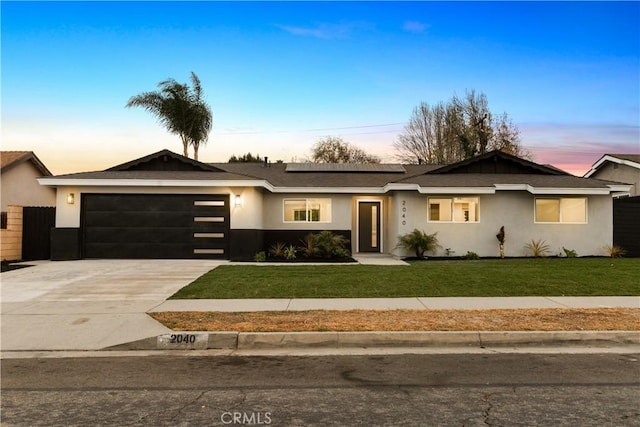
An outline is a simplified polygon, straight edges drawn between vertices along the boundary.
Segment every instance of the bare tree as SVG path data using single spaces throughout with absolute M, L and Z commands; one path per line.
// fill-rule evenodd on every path
M 491 143 L 490 150 L 499 150 L 515 156 L 527 159 L 533 158 L 530 152 L 520 144 L 520 132 L 505 112 L 494 122 L 494 134 Z
M 380 163 L 380 159 L 376 156 L 368 154 L 363 150 L 345 141 L 339 137 L 328 136 L 318 141 L 312 148 L 312 153 L 311 160 L 315 163 Z
M 527 152 L 520 146 L 519 131 L 504 113 L 496 121 L 489 109 L 486 95 L 472 91 L 467 91 L 463 98 L 455 96 L 447 103 L 442 102 L 431 106 L 424 102 L 415 108 L 403 132 L 394 145 L 397 159 L 406 163 L 416 163 L 449 164 L 479 155 L 494 149 L 500 149 L 518 156 L 527 156 Z

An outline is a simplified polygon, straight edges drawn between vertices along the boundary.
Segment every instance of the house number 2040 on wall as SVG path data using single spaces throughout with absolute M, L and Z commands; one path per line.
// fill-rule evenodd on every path
M 406 200 L 402 200 L 401 217 L 401 222 L 404 227 L 406 225 L 407 211 Z

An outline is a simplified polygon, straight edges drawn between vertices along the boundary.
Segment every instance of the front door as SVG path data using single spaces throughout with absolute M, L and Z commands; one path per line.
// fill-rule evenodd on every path
M 358 227 L 359 244 L 358 248 L 359 252 L 381 252 L 381 237 L 380 233 L 381 211 L 381 202 L 359 202 L 358 206 L 359 214 L 359 229 Z

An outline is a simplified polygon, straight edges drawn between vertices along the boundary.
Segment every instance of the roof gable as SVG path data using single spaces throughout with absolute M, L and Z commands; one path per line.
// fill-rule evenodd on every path
M 640 155 L 636 154 L 605 154 L 598 160 L 584 176 L 588 178 L 597 173 L 604 165 L 608 163 L 619 164 L 631 167 L 636 169 L 640 169 Z
M 475 173 L 480 174 L 531 174 L 554 175 L 569 175 L 568 173 L 556 168 L 542 165 L 496 150 L 485 154 L 437 169 L 427 173 L 436 174 L 448 174 L 452 173 L 459 174 Z
M 165 149 L 160 151 L 135 160 L 131 161 L 106 169 L 106 171 L 207 171 L 222 172 L 222 170 L 201 162 L 188 158 Z
M 0 154 L 0 168 L 3 173 L 22 163 L 29 161 L 33 164 L 36 169 L 38 169 L 43 176 L 52 176 L 52 174 L 40 160 L 33 151 L 2 151 Z

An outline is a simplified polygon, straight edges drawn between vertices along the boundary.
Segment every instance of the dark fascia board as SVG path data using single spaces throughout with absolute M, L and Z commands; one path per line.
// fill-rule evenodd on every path
M 520 158 L 506 153 L 499 150 L 494 150 L 487 153 L 449 165 L 448 165 L 426 173 L 438 174 L 455 172 L 458 169 L 471 164 L 488 159 L 495 158 L 500 158 L 503 160 L 514 162 L 537 171 L 543 174 L 554 175 L 570 175 L 570 174 L 557 168 L 544 166 L 525 159 Z
M 173 152 L 167 149 L 162 149 L 164 150 L 118 165 L 114 166 L 105 170 L 106 171 L 125 171 L 130 169 L 130 168 L 163 156 L 168 156 L 182 162 L 193 166 L 198 169 L 204 171 L 223 172 L 223 170 L 214 167 L 208 164 L 191 159 Z
M 36 156 L 34 152 L 28 151 L 22 156 L 14 160 L 14 161 L 2 168 L 3 173 L 13 168 L 18 165 L 23 163 L 27 161 L 31 161 L 34 166 L 45 176 L 53 176 L 53 175 L 40 159 Z

